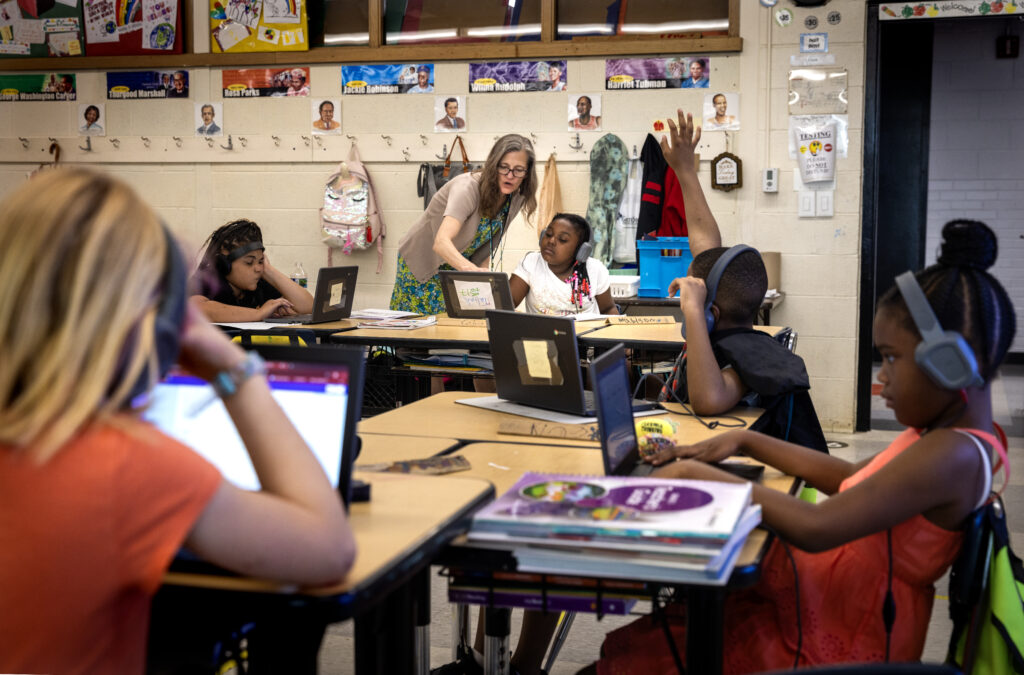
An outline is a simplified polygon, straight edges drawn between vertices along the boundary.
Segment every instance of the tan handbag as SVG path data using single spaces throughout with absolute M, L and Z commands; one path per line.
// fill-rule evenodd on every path
M 547 227 L 555 214 L 562 212 L 562 202 L 559 182 L 557 172 L 556 157 L 553 152 L 549 157 L 545 166 L 544 177 L 540 190 L 538 207 L 537 232 L 538 238 Z

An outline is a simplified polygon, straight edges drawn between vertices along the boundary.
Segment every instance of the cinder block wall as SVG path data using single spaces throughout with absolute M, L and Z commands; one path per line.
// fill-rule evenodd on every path
M 853 429 L 858 292 L 865 7 L 855 0 L 839 0 L 816 10 L 792 9 L 796 20 L 784 30 L 756 3 L 743 3 L 741 19 L 742 53 L 710 55 L 713 91 L 740 91 L 742 131 L 707 133 L 701 148 L 701 178 L 727 245 L 741 242 L 782 253 L 781 286 L 788 296 L 772 315 L 773 323 L 794 327 L 800 333 L 799 352 L 807 361 L 815 404 L 825 429 Z M 271 261 L 286 273 L 299 261 L 312 279 L 328 257 L 320 241 L 317 211 L 322 202 L 323 183 L 351 147 L 347 136 L 309 138 L 310 101 L 340 96 L 340 67 L 316 64 L 311 70 L 312 99 L 222 99 L 219 68 L 191 69 L 190 100 L 144 101 L 105 101 L 105 74 L 99 71 L 79 71 L 78 100 L 73 103 L 0 103 L 0 195 L 7 193 L 44 159 L 51 135 L 62 143 L 64 160 L 99 166 L 132 183 L 149 201 L 195 254 L 214 227 L 239 216 L 254 219 L 263 227 Z M 472 160 L 482 161 L 496 136 L 510 131 L 535 135 L 539 169 L 555 150 L 565 210 L 585 213 L 588 199 L 590 147 L 604 133 L 617 133 L 630 148 L 641 147 L 650 124 L 680 108 L 699 113 L 706 90 L 605 92 L 603 58 L 569 59 L 567 93 L 468 94 L 468 64 L 437 62 L 435 93 L 466 95 L 469 132 L 464 134 Z M 386 307 L 393 284 L 397 243 L 423 209 L 414 187 L 419 162 L 431 160 L 453 136 L 433 132 L 433 95 L 343 96 L 340 114 L 343 133 L 353 135 L 373 178 L 388 228 L 382 274 L 376 274 L 376 250 L 335 257 L 335 264 L 351 262 L 360 266 L 356 306 Z M 824 26 L 825 10 L 841 10 L 841 24 L 827 27 L 836 64 L 849 70 L 850 157 L 839 160 L 834 218 L 799 219 L 787 148 L 789 55 L 797 54 L 805 17 L 815 14 Z M 576 138 L 566 131 L 567 101 L 585 92 L 602 95 L 603 132 L 582 132 L 580 152 L 568 147 Z M 212 147 L 194 137 L 193 104 L 202 101 L 224 102 L 222 126 L 232 137 L 234 150 L 221 149 L 228 137 L 214 139 Z M 743 159 L 744 187 L 727 193 L 710 190 L 709 159 L 727 149 Z M 78 104 L 106 102 L 106 138 L 92 138 L 93 152 L 78 150 Z M 505 244 L 501 267 L 510 272 L 524 253 L 536 247 L 536 224 L 517 219 Z M 766 166 L 782 168 L 779 193 L 760 192 L 760 170 Z M 30 148 L 23 148 L 18 137 L 30 138 Z

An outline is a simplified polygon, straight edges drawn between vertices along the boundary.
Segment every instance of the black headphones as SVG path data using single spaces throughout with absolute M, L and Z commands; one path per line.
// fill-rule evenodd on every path
M 166 244 L 165 269 L 160 290 L 161 298 L 154 324 L 154 343 L 156 350 L 160 378 L 164 376 L 176 362 L 180 349 L 180 336 L 186 313 L 186 266 L 175 238 L 163 223 L 160 227 L 164 233 Z M 148 372 L 144 371 L 134 385 L 128 398 L 129 402 L 147 391 L 151 383 L 148 376 Z
M 980 375 L 975 354 L 962 335 L 955 331 L 943 330 L 923 291 L 910 270 L 897 276 L 895 280 L 910 315 L 922 338 L 915 350 L 915 362 L 941 389 L 958 390 L 968 387 L 984 385 L 984 380 Z
M 726 269 L 731 262 L 740 255 L 749 251 L 760 254 L 757 250 L 747 245 L 740 244 L 731 247 L 720 256 L 713 265 L 705 282 L 707 292 L 704 307 L 704 316 L 709 335 L 713 330 L 715 321 L 711 308 L 714 302 L 721 279 Z M 686 338 L 685 316 L 681 324 L 682 338 Z
M 585 263 L 593 252 L 592 233 L 590 226 L 585 219 L 581 219 L 584 229 L 584 233 L 585 237 L 582 236 L 575 253 L 575 260 L 580 263 Z M 544 228 L 541 233 L 539 239 L 538 246 L 541 247 L 548 228 Z M 572 221 L 568 221 L 575 225 L 579 223 Z
M 255 240 L 236 248 L 226 255 L 218 253 L 215 257 L 214 261 L 217 272 L 222 276 L 226 277 L 230 273 L 232 264 L 236 260 L 253 251 L 266 249 L 261 240 Z

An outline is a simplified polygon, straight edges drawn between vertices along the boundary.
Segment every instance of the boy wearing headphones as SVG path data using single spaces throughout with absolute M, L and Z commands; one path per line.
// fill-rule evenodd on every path
M 252 221 L 242 219 L 230 222 L 214 231 L 208 240 L 206 249 L 190 285 L 194 290 L 193 299 L 211 322 L 244 322 L 261 321 L 271 317 L 287 316 L 312 312 L 313 302 L 312 295 L 270 264 L 266 256 L 260 228 Z

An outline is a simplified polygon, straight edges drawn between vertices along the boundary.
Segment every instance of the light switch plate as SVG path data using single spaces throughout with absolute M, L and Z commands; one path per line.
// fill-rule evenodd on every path
M 816 200 L 814 191 L 806 190 L 798 193 L 798 217 L 805 218 L 814 217 L 816 213 Z
M 829 190 L 816 191 L 816 202 L 815 209 L 817 217 L 832 217 L 834 214 L 834 191 Z

